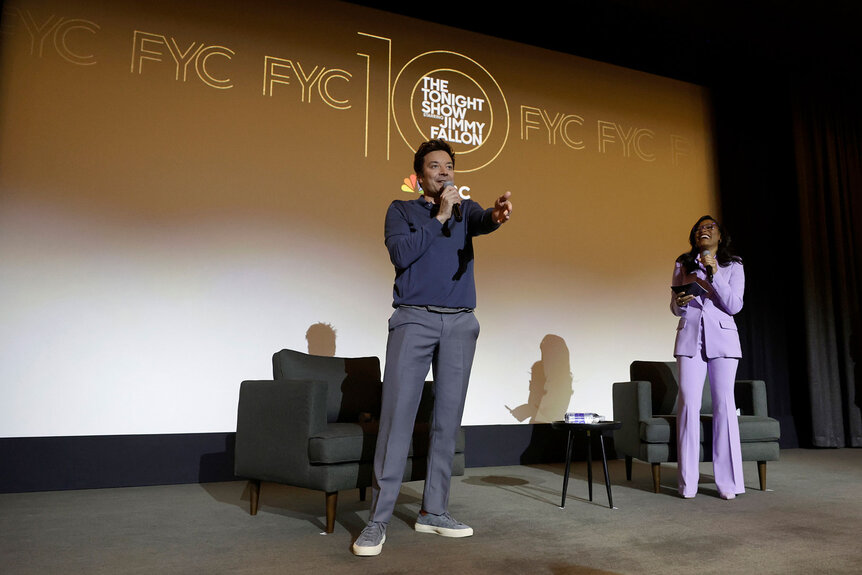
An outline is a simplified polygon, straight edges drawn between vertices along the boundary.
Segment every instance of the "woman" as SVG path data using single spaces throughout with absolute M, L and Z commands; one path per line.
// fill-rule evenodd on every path
M 720 498 L 728 500 L 744 492 L 744 488 L 739 430 L 734 397 L 734 383 L 741 350 L 737 329 L 733 316 L 743 308 L 744 274 L 742 260 L 729 252 L 730 239 L 713 217 L 706 215 L 697 220 L 689 235 L 690 251 L 682 254 L 676 261 L 672 282 L 673 287 L 695 282 L 706 290 L 699 295 L 673 291 L 671 311 L 680 318 L 674 352 L 679 368 L 678 423 L 678 448 L 679 494 L 686 499 L 696 495 L 699 480 L 700 418 L 702 390 L 707 371 L 709 375 L 713 407 L 713 461 L 715 481 Z

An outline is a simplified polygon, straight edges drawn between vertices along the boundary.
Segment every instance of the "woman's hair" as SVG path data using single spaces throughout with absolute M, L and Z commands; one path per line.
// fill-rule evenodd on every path
M 742 259 L 731 252 L 729 248 L 731 241 L 731 237 L 725 231 L 717 220 L 709 215 L 704 215 L 695 223 L 691 230 L 689 235 L 690 251 L 682 253 L 676 260 L 684 266 L 687 273 L 692 273 L 697 270 L 698 266 L 696 260 L 699 252 L 696 246 L 696 233 L 701 222 L 708 220 L 712 220 L 716 225 L 721 235 L 715 256 L 716 260 L 720 266 L 724 267 L 735 261 L 736 262 L 742 263 Z

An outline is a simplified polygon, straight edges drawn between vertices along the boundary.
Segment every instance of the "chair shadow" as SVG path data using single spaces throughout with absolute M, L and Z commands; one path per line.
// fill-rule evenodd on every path
M 623 479 L 619 485 L 632 489 L 649 493 L 654 493 L 650 465 L 634 460 L 632 468 L 632 481 Z M 655 495 L 665 495 L 679 497 L 676 481 L 676 468 L 663 463 L 661 476 L 660 493 Z M 698 495 L 719 498 L 719 493 L 715 483 L 714 475 L 701 471 L 698 483 Z M 746 486 L 744 488 L 759 491 L 759 487 Z M 643 470 L 643 473 L 639 472 L 639 468 Z
M 310 523 L 322 533 L 325 532 L 325 493 L 320 491 L 262 481 L 259 502 L 258 514 L 267 513 Z M 366 518 L 369 505 L 369 500 L 360 501 L 358 488 L 339 492 L 336 522 L 356 537 L 365 526 L 368 519 L 362 519 L 363 511 Z M 248 481 L 239 481 L 199 484 L 218 503 L 237 507 L 250 516 L 250 489 Z M 421 502 L 421 497 L 418 499 L 402 492 L 397 504 L 400 505 Z

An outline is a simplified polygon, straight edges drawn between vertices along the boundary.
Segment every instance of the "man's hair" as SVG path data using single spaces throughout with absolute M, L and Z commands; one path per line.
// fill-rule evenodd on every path
M 441 139 L 432 139 L 422 143 L 418 148 L 414 156 L 414 172 L 417 174 L 421 174 L 424 164 L 424 157 L 428 154 L 435 151 L 445 151 L 450 157 L 454 168 L 455 158 L 455 154 L 448 142 Z

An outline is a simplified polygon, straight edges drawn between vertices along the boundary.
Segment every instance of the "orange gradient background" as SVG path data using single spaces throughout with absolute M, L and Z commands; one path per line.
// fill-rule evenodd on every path
M 471 60 L 482 66 L 506 100 L 495 104 L 489 147 L 473 151 L 458 145 L 457 180 L 485 207 L 508 190 L 516 207 L 510 224 L 475 243 L 480 339 L 464 419 L 466 425 L 506 424 L 561 418 L 566 408 L 612 415 L 611 384 L 626 379 L 633 359 L 671 359 L 675 322 L 668 309 L 672 260 L 687 247 L 687 230 L 698 216 L 717 211 L 708 92 L 698 86 L 338 2 L 299 3 L 171 2 L 16 1 L 3 7 L 0 84 L 0 437 L 209 432 L 233 430 L 240 381 L 271 378 L 271 354 L 283 347 L 306 351 L 305 330 L 320 321 L 337 329 L 336 352 L 340 356 L 384 355 L 394 273 L 383 243 L 383 217 L 391 200 L 411 197 L 399 188 L 412 171 L 412 151 L 398 130 L 406 111 L 397 92 L 413 86 L 398 83 L 392 112 L 386 103 L 399 71 L 421 53 L 444 50 L 458 55 L 427 62 L 437 67 Z M 142 60 L 140 33 L 163 38 L 178 52 L 210 49 L 210 57 L 178 66 L 166 45 L 150 42 Z M 267 85 L 266 57 L 291 62 L 280 83 Z M 323 92 L 297 79 L 302 74 L 334 74 Z M 547 129 L 554 119 L 574 117 L 565 135 Z M 638 150 L 625 144 L 624 135 L 643 133 Z M 487 77 L 460 86 L 492 88 Z M 492 160 L 476 169 L 480 154 Z

